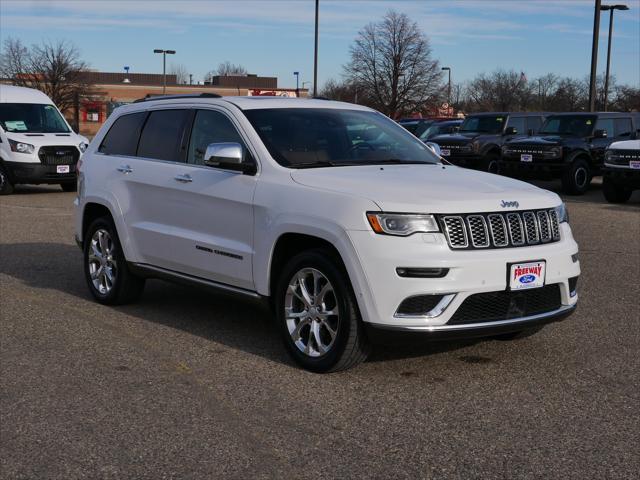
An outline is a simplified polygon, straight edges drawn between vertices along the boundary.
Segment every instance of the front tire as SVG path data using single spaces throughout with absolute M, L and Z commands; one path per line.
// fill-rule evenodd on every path
M 100 303 L 108 305 L 119 305 L 133 302 L 138 299 L 144 288 L 145 280 L 131 273 L 128 268 L 115 226 L 111 218 L 107 217 L 102 217 L 95 220 L 89 227 L 84 238 L 84 269 L 86 281 L 90 291 L 94 298 Z
M 626 186 L 618 184 L 605 176 L 603 179 L 603 193 L 606 200 L 610 203 L 624 203 L 629 200 L 632 194 L 632 189 Z
M 367 359 L 370 348 L 347 273 L 339 262 L 328 250 L 315 249 L 299 253 L 287 263 L 277 283 L 275 294 L 276 316 L 287 350 L 296 363 L 308 370 L 319 373 L 333 372 L 350 368 Z
M 499 174 L 499 157 L 496 153 L 491 153 L 486 156 L 483 162 L 483 170 L 489 173 Z
M 13 193 L 13 185 L 10 180 L 7 172 L 4 166 L 0 163 L 0 195 L 8 195 Z
M 562 185 L 565 193 L 573 195 L 582 195 L 587 192 L 592 179 L 592 172 L 589 164 L 585 159 L 579 158 L 574 160 L 564 173 L 562 177 Z

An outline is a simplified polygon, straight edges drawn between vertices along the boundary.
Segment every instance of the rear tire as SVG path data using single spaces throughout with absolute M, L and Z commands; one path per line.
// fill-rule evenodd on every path
M 582 195 L 587 192 L 592 179 L 592 172 L 589 164 L 585 159 L 579 158 L 574 160 L 564 173 L 561 180 L 564 192 L 571 195 Z
M 77 189 L 77 184 L 74 180 L 74 182 L 65 182 L 60 184 L 61 187 L 64 192 L 75 192 Z
M 624 203 L 629 200 L 632 194 L 632 189 L 626 186 L 618 184 L 606 176 L 603 179 L 603 193 L 606 200 L 610 203 Z
M 102 217 L 95 220 L 89 227 L 84 238 L 84 269 L 86 281 L 91 293 L 98 302 L 107 305 L 120 305 L 135 302 L 140 296 L 145 286 L 145 279 L 137 276 L 129 271 L 114 223 L 110 217 Z
M 365 360 L 370 352 L 370 344 L 366 336 L 353 291 L 347 274 L 340 262 L 328 250 L 314 249 L 300 253 L 287 262 L 277 283 L 275 294 L 276 318 L 283 337 L 286 349 L 296 363 L 307 370 L 318 373 L 332 372 L 349 369 Z
M 13 185 L 10 180 L 7 172 L 4 166 L 0 163 L 0 195 L 8 195 L 13 193 Z

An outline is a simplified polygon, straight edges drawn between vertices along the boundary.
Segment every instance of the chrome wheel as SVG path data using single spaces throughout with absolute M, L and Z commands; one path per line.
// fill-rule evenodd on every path
M 575 177 L 574 175 L 576 185 L 580 188 L 582 188 L 586 185 L 588 177 L 588 174 L 585 168 L 581 167 L 578 167 L 575 172 Z
M 333 346 L 337 337 L 340 315 L 336 294 L 332 285 L 324 274 L 313 268 L 303 268 L 294 275 L 289 282 L 284 303 L 285 317 L 287 328 L 293 342 L 300 351 L 309 357 L 319 357 L 327 353 Z
M 105 295 L 109 293 L 114 286 L 117 276 L 117 263 L 113 255 L 115 246 L 112 238 L 108 231 L 104 229 L 98 229 L 92 236 L 89 247 L 88 260 L 87 258 L 90 278 L 94 287 L 100 294 Z

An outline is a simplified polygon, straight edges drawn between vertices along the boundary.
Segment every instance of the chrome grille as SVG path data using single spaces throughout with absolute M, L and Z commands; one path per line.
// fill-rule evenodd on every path
M 560 230 L 557 213 L 552 209 L 520 212 L 498 213 L 484 213 L 453 215 L 443 215 L 438 217 L 450 248 L 455 249 L 469 249 L 492 248 L 517 247 L 560 241 Z
M 451 246 L 456 246 L 453 248 L 466 248 L 468 244 L 466 229 L 462 217 L 458 216 L 446 216 L 441 220 L 443 220 L 445 232 Z

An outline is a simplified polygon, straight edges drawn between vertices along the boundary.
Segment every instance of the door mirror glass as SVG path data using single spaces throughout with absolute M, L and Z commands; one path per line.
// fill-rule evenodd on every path
M 505 135 L 515 135 L 518 133 L 516 128 L 514 127 L 507 127 L 505 130 Z
M 243 162 L 243 148 L 239 143 L 231 142 L 222 142 L 218 143 L 212 143 L 207 146 L 204 157 L 204 164 L 213 167 L 237 169 L 240 167 Z
M 439 157 L 443 156 L 442 155 L 442 153 L 440 147 L 437 143 L 431 142 L 425 142 L 425 145 L 435 154 Z
M 595 139 L 596 138 L 607 138 L 607 130 L 603 129 L 599 129 L 595 130 L 593 135 Z

